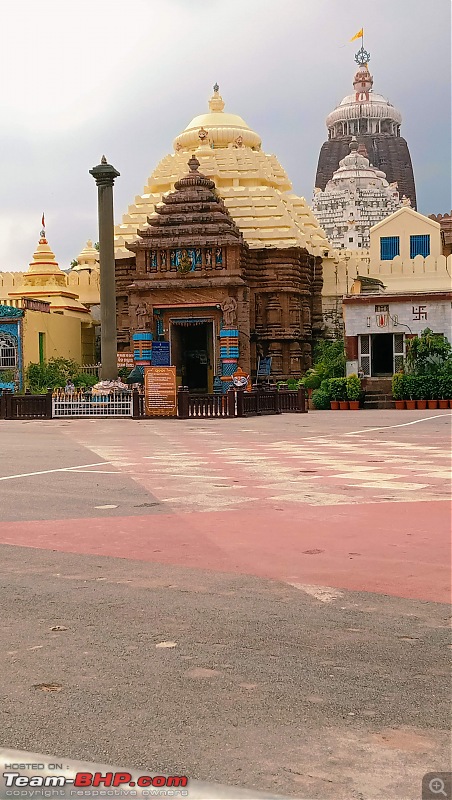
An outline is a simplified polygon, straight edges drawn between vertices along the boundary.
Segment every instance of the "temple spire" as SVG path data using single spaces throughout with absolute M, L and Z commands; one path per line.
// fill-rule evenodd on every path
M 213 94 L 209 101 L 209 108 L 211 112 L 222 112 L 224 108 L 225 104 L 219 92 L 219 87 L 218 83 L 215 83 L 213 89 Z

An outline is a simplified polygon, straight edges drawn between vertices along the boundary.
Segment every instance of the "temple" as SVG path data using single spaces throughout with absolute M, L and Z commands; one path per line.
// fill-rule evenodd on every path
M 197 390 L 225 389 L 237 365 L 254 375 L 260 357 L 271 357 L 273 378 L 280 379 L 299 374 L 311 365 L 312 339 L 320 333 L 323 324 L 321 302 L 322 260 L 329 257 L 330 245 L 305 200 L 293 194 L 290 181 L 275 156 L 263 152 L 260 138 L 239 116 L 224 112 L 224 104 L 216 84 L 207 113 L 194 118 L 174 142 L 174 154 L 164 157 L 151 176 L 144 190 L 116 228 L 116 259 L 118 338 L 119 347 L 128 351 L 138 330 L 155 340 L 170 342 L 173 363 L 177 369 L 178 382 Z
M 321 146 L 315 182 L 315 187 L 323 191 L 337 169 L 340 160 L 346 157 L 349 150 L 349 144 L 353 136 L 357 136 L 359 143 L 365 146 L 369 159 L 375 168 L 385 173 L 388 184 L 396 183 L 400 197 L 405 196 L 410 199 L 412 207 L 416 209 L 416 194 L 413 170 L 407 142 L 400 134 L 402 119 L 400 112 L 386 99 L 373 91 L 373 78 L 369 71 L 368 64 L 371 55 L 362 48 L 355 57 L 358 67 L 353 83 L 354 93 L 344 97 L 340 104 L 327 116 L 328 140 Z
M 368 248 L 370 244 L 370 228 L 397 210 L 403 205 L 411 205 L 408 198 L 400 199 L 396 184 L 389 184 L 384 173 L 371 165 L 364 144 L 359 145 L 354 135 L 349 146 L 351 152 L 340 161 L 339 166 L 326 186 L 324 191 L 316 189 L 312 205 L 312 209 L 317 219 L 322 226 L 331 245 L 338 249 L 349 249 Z

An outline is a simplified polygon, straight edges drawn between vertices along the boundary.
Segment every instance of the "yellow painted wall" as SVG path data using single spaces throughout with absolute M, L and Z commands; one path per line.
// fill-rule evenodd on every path
M 77 292 L 80 302 L 88 306 L 100 304 L 100 275 L 98 271 L 79 270 L 81 271 L 71 271 L 68 275 L 68 286 L 70 291 Z
M 34 311 L 26 310 L 23 322 L 23 344 L 24 368 L 30 363 L 39 363 L 39 332 L 45 333 L 45 347 L 44 356 L 46 360 L 52 357 L 61 357 L 73 359 L 79 363 L 94 363 L 94 328 L 83 325 L 78 318 L 52 313 L 48 314 Z
M 380 262 L 380 237 L 398 236 L 400 240 L 400 259 L 405 260 L 410 260 L 410 235 L 430 235 L 430 255 L 436 258 L 442 255 L 441 231 L 439 223 L 407 207 L 399 210 L 371 228 L 370 233 L 370 258 L 372 267 Z

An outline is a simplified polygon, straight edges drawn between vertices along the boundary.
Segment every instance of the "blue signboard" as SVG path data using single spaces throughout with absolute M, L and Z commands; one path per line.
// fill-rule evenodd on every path
M 257 373 L 258 377 L 268 377 L 271 373 L 271 367 L 272 357 L 260 357 L 258 365 L 258 371 Z
M 171 366 L 170 347 L 170 343 L 165 341 L 153 341 L 152 346 L 152 358 L 151 360 L 152 366 Z

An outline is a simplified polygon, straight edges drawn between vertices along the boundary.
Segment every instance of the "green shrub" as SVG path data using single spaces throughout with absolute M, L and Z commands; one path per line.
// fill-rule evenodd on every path
M 320 389 L 315 389 L 312 394 L 312 401 L 315 409 L 320 410 L 325 410 L 330 408 L 330 399 L 329 394 L 324 392 Z
M 330 394 L 331 400 L 339 401 L 347 399 L 347 380 L 345 377 L 341 378 L 337 377 L 335 378 L 331 378 L 329 381 Z
M 290 390 L 297 390 L 301 384 L 302 386 L 303 384 L 303 380 L 301 379 L 289 378 L 287 382 L 287 388 Z
M 438 389 L 439 393 L 439 399 L 446 399 L 444 400 L 452 399 L 452 374 L 444 374 L 440 376 Z
M 14 369 L 0 369 L 0 383 L 14 383 L 16 379 L 16 373 Z
M 435 375 L 431 375 L 425 378 L 427 385 L 427 399 L 431 400 L 435 400 L 439 399 L 440 395 L 440 386 L 441 380 L 439 376 Z
M 314 369 L 321 379 L 336 378 L 345 376 L 345 367 L 346 363 L 344 345 L 343 339 L 333 340 L 328 340 L 324 339 L 317 342 L 314 347 Z
M 327 379 L 322 381 L 319 388 L 323 393 L 328 395 L 328 396 L 331 401 L 331 396 L 330 379 Z
M 91 387 L 95 385 L 98 381 L 98 377 L 89 373 L 80 372 L 73 380 L 75 387 Z
M 361 393 L 361 382 L 356 374 L 350 374 L 346 380 L 346 385 L 347 399 L 354 401 L 359 401 Z
M 428 383 L 423 376 L 411 375 L 407 376 L 408 384 L 408 393 L 409 399 L 414 400 L 422 400 L 427 399 L 428 391 Z
M 394 400 L 408 399 L 408 376 L 400 372 L 395 374 L 392 379 L 392 396 Z
M 321 383 L 321 379 L 320 375 L 316 372 L 311 370 L 312 371 L 308 371 L 302 380 L 302 383 L 306 389 L 312 389 L 314 390 L 319 388 Z
M 26 370 L 26 383 L 33 393 L 42 393 L 46 392 L 47 388 L 57 388 L 65 386 L 68 380 L 72 380 L 76 386 L 85 385 L 93 385 L 98 381 L 97 377 L 82 372 L 83 368 L 73 360 L 60 357 L 56 358 L 52 358 L 45 362 L 41 363 L 33 363 L 29 364 Z

